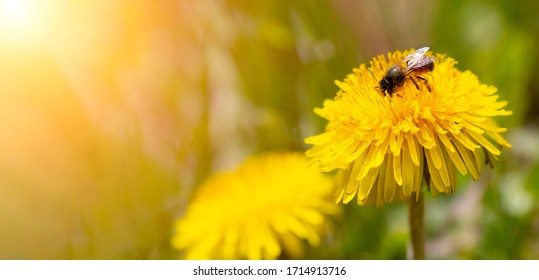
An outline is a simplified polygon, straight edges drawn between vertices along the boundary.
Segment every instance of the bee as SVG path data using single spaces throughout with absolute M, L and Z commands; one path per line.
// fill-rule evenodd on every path
M 400 65 L 394 65 L 389 69 L 383 79 L 379 82 L 379 86 L 382 92 L 387 92 L 390 96 L 394 93 L 396 89 L 404 84 L 405 80 L 409 77 L 418 90 L 420 88 L 414 78 L 415 77 L 424 81 L 429 91 L 431 90 L 425 78 L 418 76 L 424 73 L 431 72 L 434 68 L 434 63 L 435 59 L 432 57 L 424 55 L 429 49 L 429 47 L 424 47 L 415 51 L 404 58 L 402 62 L 406 63 L 406 68 Z

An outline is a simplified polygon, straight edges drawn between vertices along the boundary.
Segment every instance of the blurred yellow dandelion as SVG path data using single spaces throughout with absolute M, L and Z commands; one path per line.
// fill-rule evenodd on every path
M 176 248 L 183 251 L 185 259 L 274 259 L 284 256 L 296 256 L 301 249 L 301 240 L 305 240 L 314 247 L 321 242 L 322 235 L 327 228 L 328 215 L 334 215 L 339 211 L 331 199 L 331 189 L 332 181 L 316 170 L 308 167 L 308 162 L 304 155 L 297 153 L 271 153 L 264 156 L 249 159 L 235 171 L 213 175 L 201 186 L 186 210 L 185 215 L 176 222 L 176 233 L 172 241 Z
M 495 87 L 481 84 L 476 76 L 469 71 L 460 72 L 455 66 L 456 60 L 440 54 L 435 55 L 433 71 L 421 75 L 422 79 L 407 79 L 391 94 L 381 91 L 379 83 L 392 65 L 401 65 L 403 60 L 412 50 L 402 52 L 398 51 L 375 57 L 368 68 L 364 63 L 352 71 L 343 82 L 335 81 L 340 90 L 334 99 L 325 101 L 323 108 L 316 108 L 314 112 L 329 121 L 324 133 L 307 138 L 305 142 L 313 145 L 306 153 L 323 172 L 339 170 L 336 176 L 337 202 L 347 203 L 357 196 L 358 205 L 375 205 L 379 207 L 386 203 L 408 199 L 414 193 L 418 194 L 424 176 L 430 180 L 429 184 L 432 194 L 455 192 L 455 169 L 465 176 L 469 172 L 474 179 L 478 179 L 483 161 L 490 161 L 500 155 L 500 150 L 493 142 L 505 147 L 512 147 L 500 134 L 507 130 L 498 126 L 492 118 L 496 116 L 506 116 L 512 113 L 503 109 L 508 102 L 498 100 Z M 484 159 L 481 158 L 481 148 L 485 151 Z

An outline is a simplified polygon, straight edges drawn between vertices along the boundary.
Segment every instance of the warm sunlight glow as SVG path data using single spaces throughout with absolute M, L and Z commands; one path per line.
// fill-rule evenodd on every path
M 2 0 L 0 3 L 0 18 L 3 26 L 15 29 L 20 28 L 25 28 L 31 24 L 34 17 L 30 1 L 20 0 Z
M 45 18 L 49 18 L 50 7 L 57 7 L 48 2 L 48 6 L 40 1 L 30 0 L 0 0 L 0 39 L 2 45 L 10 45 L 21 50 L 27 47 L 35 48 L 37 43 L 42 42 L 43 37 L 47 34 L 47 30 L 49 23 Z

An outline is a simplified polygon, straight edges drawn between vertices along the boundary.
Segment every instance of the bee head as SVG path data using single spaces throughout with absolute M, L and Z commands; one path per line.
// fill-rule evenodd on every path
M 387 72 L 383 79 L 379 82 L 379 85 L 382 91 L 382 92 L 386 92 L 390 95 L 392 95 L 396 88 L 402 85 L 403 85 L 404 81 L 406 77 L 405 69 L 402 67 L 397 65 L 392 67 L 387 71 Z

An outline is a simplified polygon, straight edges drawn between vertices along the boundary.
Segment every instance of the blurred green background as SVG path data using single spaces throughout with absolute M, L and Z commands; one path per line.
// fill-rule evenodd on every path
M 355 67 L 381 53 L 425 46 L 456 59 L 460 70 L 470 69 L 485 83 L 497 86 L 501 100 L 507 100 L 514 115 L 498 120 L 509 131 L 506 135 L 513 148 L 505 151 L 494 169 L 485 168 L 478 182 L 462 176 L 455 195 L 433 199 L 427 196 L 427 257 L 434 259 L 539 259 L 539 88 L 539 82 L 533 69 L 539 64 L 539 2 L 533 1 L 365 0 L 305 1 L 134 1 L 0 0 L 0 259 L 173 259 L 179 256 L 170 246 L 174 220 L 182 213 L 194 188 L 210 174 L 237 166 L 246 156 L 272 150 L 307 150 L 303 138 L 322 132 L 326 122 L 311 111 L 338 91 L 333 80 L 341 80 Z M 306 259 L 405 259 L 408 251 L 407 206 L 401 203 L 380 208 L 361 208 L 350 202 L 343 217 L 335 221 L 335 230 L 322 246 L 308 249 Z

